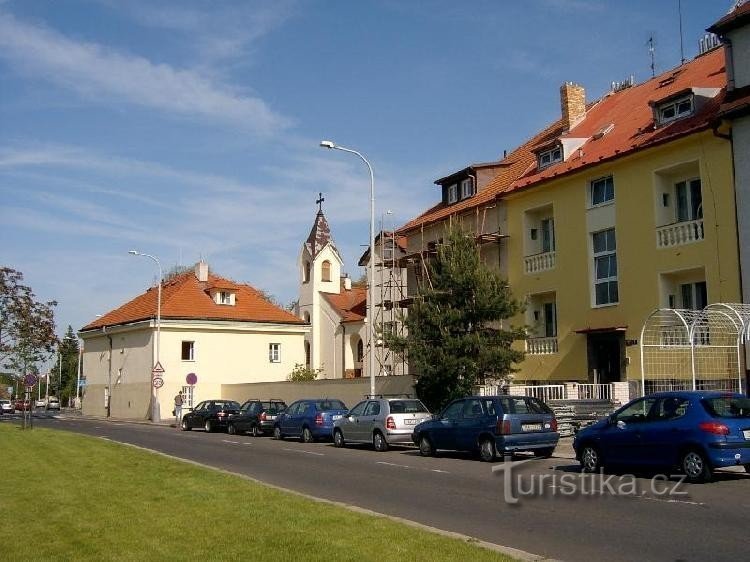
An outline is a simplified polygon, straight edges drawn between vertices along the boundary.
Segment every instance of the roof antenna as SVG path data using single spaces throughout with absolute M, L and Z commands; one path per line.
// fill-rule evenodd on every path
M 678 7 L 679 27 L 680 43 L 681 65 L 685 63 L 684 49 L 683 42 L 683 34 L 682 17 L 681 4 L 681 0 L 678 0 Z
M 651 69 L 652 79 L 655 75 L 655 53 L 654 38 L 652 33 L 647 42 L 651 60 L 650 69 Z

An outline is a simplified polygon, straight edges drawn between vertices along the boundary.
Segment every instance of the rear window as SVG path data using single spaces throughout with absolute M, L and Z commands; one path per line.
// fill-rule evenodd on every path
M 315 402 L 317 410 L 325 411 L 330 410 L 347 410 L 346 406 L 341 401 L 337 400 L 321 400 Z
M 269 414 L 275 414 L 283 412 L 286 408 L 286 405 L 284 403 L 274 402 L 262 402 L 262 409 Z
M 536 398 L 530 397 L 503 397 L 499 399 L 504 412 L 510 414 L 552 414 L 552 412 L 548 406 Z
M 705 409 L 712 417 L 727 418 L 750 418 L 750 399 L 742 397 L 736 397 L 728 396 L 726 397 L 719 397 L 704 399 L 701 401 Z
M 389 400 L 390 412 L 393 414 L 428 413 L 428 411 L 421 401 L 417 400 Z

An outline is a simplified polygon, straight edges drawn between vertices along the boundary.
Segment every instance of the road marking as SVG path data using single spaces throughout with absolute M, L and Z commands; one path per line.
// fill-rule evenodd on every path
M 239 442 L 230 440 L 222 440 L 222 442 L 226 443 L 235 444 L 239 444 Z
M 318 456 L 326 456 L 322 453 L 317 452 L 302 450 L 301 450 L 285 448 L 281 450 L 292 452 L 308 454 Z
M 697 502 L 685 500 L 658 498 L 642 494 L 642 495 L 633 496 L 638 499 L 642 499 L 651 501 L 655 501 L 667 503 L 678 503 L 699 506 L 705 506 L 706 504 L 702 502 Z
M 431 469 L 432 472 L 440 473 L 445 474 L 451 474 L 447 471 L 438 469 Z
M 382 461 L 376 461 L 376 464 L 405 468 L 409 469 L 413 467 L 411 467 L 407 465 L 405 465 L 393 463 Z
M 252 445 L 252 443 L 248 442 L 244 442 L 241 444 L 246 445 Z

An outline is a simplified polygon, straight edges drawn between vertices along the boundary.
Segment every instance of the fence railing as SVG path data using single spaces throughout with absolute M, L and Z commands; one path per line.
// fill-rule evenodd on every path
M 526 341 L 526 353 L 531 355 L 552 354 L 558 352 L 558 342 L 557 337 L 538 337 L 536 338 L 528 338 Z
M 703 219 L 689 221 L 685 221 L 660 227 L 656 231 L 656 242 L 657 248 L 662 248 L 676 246 L 696 242 L 704 239 L 704 234 Z
M 526 274 L 535 273 L 552 269 L 555 267 L 555 251 L 551 251 L 524 257 L 524 270 Z
M 613 396 L 613 388 L 611 384 L 577 384 L 577 398 L 580 400 L 611 400 Z

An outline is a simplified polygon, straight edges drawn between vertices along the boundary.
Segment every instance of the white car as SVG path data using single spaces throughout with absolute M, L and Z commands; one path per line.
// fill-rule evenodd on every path
M 46 406 L 46 400 L 44 399 L 37 399 L 34 404 L 35 408 L 45 408 Z
M 58 398 L 54 397 L 50 397 L 47 403 L 46 408 L 48 410 L 60 410 L 60 403 Z
M 6 399 L 0 399 L 0 414 L 14 414 L 14 405 L 10 400 Z

